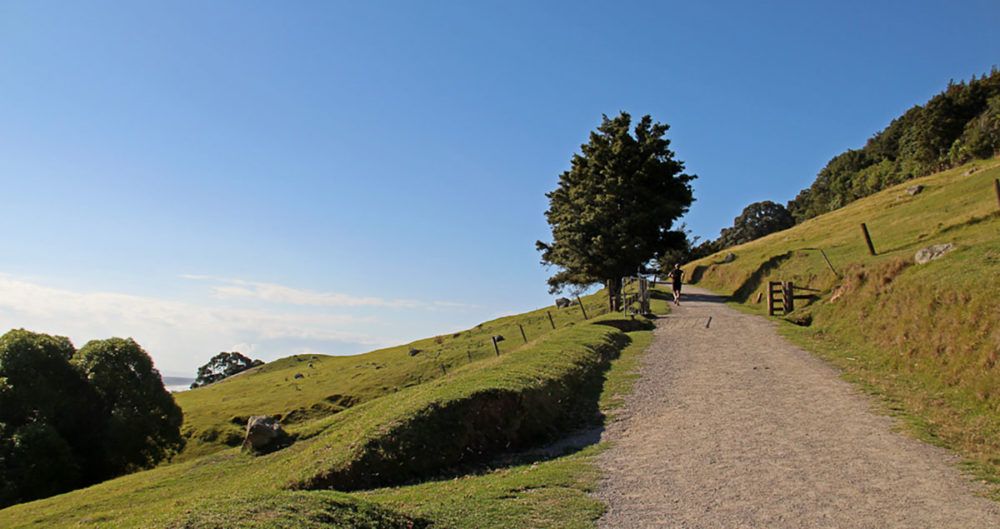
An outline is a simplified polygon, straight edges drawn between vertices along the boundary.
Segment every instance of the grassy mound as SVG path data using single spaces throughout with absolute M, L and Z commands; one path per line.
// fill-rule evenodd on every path
M 687 265 L 689 277 L 716 291 L 732 294 L 734 300 L 754 310 L 763 311 L 767 280 L 789 281 L 814 290 L 815 302 L 800 299 L 783 332 L 843 368 L 848 378 L 885 397 L 891 410 L 902 415 L 922 438 L 958 450 L 982 477 L 1000 483 L 1000 293 L 1000 216 L 992 181 L 1000 176 L 1000 165 L 991 160 L 961 167 L 896 186 L 790 229 L 725 251 L 736 253 L 736 259 L 726 264 L 718 254 Z M 923 247 L 951 242 L 956 249 L 927 264 L 914 264 L 914 254 Z M 879 255 L 870 257 L 858 225 L 866 222 Z M 913 196 L 906 189 L 916 184 L 925 188 Z M 823 249 L 833 266 L 828 265 L 819 250 Z
M 613 327 L 602 325 L 583 325 L 552 333 L 535 346 L 503 356 L 485 365 L 461 371 L 412 390 L 404 396 L 374 402 L 363 410 L 365 416 L 382 418 L 377 425 L 364 424 L 366 431 L 350 440 L 351 452 L 339 452 L 345 442 L 339 435 L 314 444 L 298 458 L 302 465 L 321 460 L 327 468 L 295 484 L 300 488 L 332 488 L 340 490 L 356 490 L 405 482 L 439 473 L 443 469 L 487 459 L 505 451 L 520 449 L 542 442 L 596 417 L 602 374 L 609 360 L 629 342 L 625 334 Z M 353 431 L 354 424 L 343 424 L 336 429 L 341 433 Z
M 515 348 L 506 346 L 503 355 L 481 354 L 463 363 L 444 370 L 430 381 L 389 391 L 385 397 L 372 396 L 333 414 L 302 421 L 295 432 L 299 440 L 288 448 L 257 458 L 231 448 L 116 479 L 80 491 L 0 510 L 0 527 L 67 527 L 94 524 L 113 527 L 309 527 L 327 524 L 346 527 L 419 527 L 428 520 L 396 511 L 393 505 L 376 503 L 377 495 L 370 498 L 328 490 L 302 490 L 316 488 L 353 490 L 428 478 L 520 448 L 540 443 L 584 422 L 596 419 L 602 378 L 611 360 L 630 340 L 610 316 L 560 323 L 564 326 L 553 332 L 543 310 L 485 324 L 472 335 L 488 336 L 502 325 L 535 329 L 537 338 Z M 267 376 L 283 379 L 282 371 L 301 363 L 293 359 L 222 383 L 214 388 L 236 387 Z M 336 387 L 312 391 L 310 395 L 346 394 Z M 444 345 L 433 339 L 415 345 Z M 211 387 L 191 392 L 191 396 L 208 393 Z M 506 333 L 508 345 L 519 334 Z M 581 500 L 579 504 L 593 510 L 593 503 Z M 401 361 L 412 360 L 407 349 Z M 216 418 L 234 413 L 234 406 Z M 237 414 L 261 413 L 240 409 Z M 302 402 L 288 401 L 298 409 Z M 233 401 L 219 399 L 229 407 Z
M 553 331 L 552 322 L 557 329 L 584 322 L 579 306 L 561 309 L 549 308 L 489 321 L 468 330 L 421 340 L 412 343 L 353 356 L 298 355 L 278 360 L 205 387 L 176 394 L 176 399 L 184 412 L 183 432 L 187 445 L 175 462 L 184 461 L 238 445 L 242 442 L 247 418 L 252 415 L 280 415 L 284 426 L 293 434 L 311 430 L 309 422 L 392 393 L 436 379 L 465 365 L 496 357 L 490 336 L 502 335 L 501 350 L 507 352 L 525 346 L 519 326 L 523 328 L 530 343 Z M 589 316 L 593 317 L 608 312 L 604 295 L 590 295 L 582 299 Z

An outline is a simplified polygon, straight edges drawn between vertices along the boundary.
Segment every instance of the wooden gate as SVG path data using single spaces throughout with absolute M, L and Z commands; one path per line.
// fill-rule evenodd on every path
M 643 276 L 623 278 L 623 299 L 622 310 L 627 314 L 650 314 L 650 288 L 649 281 Z M 627 293 L 626 286 L 636 285 L 635 292 Z

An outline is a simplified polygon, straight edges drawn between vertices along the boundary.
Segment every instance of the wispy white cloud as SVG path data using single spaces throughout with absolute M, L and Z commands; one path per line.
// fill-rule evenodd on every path
M 423 301 L 408 299 L 392 299 L 370 296 L 357 296 L 334 292 L 326 292 L 296 288 L 278 284 L 196 274 L 184 274 L 182 278 L 213 283 L 211 290 L 216 297 L 222 299 L 249 299 L 279 304 L 325 307 L 366 307 L 399 309 L 434 308 L 467 308 L 471 305 L 447 301 Z
M 361 348 L 390 345 L 400 340 L 359 332 L 355 329 L 378 327 L 375 318 L 315 311 L 296 311 L 204 305 L 155 297 L 111 292 L 89 292 L 50 287 L 31 281 L 0 274 L 0 333 L 14 327 L 69 336 L 78 346 L 87 340 L 112 336 L 132 336 L 146 348 L 165 372 L 190 372 L 210 356 L 234 344 L 269 344 L 265 357 L 272 358 L 290 353 L 284 349 L 292 347 L 301 348 L 304 342 L 316 352 L 356 352 Z M 293 295 L 279 290 L 270 292 L 265 295 L 280 298 Z

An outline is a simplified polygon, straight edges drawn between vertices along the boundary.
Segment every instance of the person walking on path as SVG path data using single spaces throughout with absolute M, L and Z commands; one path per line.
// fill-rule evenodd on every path
M 673 301 L 674 305 L 679 306 L 680 304 L 679 300 L 681 295 L 682 281 L 684 273 L 680 268 L 678 263 L 674 267 L 668 274 L 672 281 Z

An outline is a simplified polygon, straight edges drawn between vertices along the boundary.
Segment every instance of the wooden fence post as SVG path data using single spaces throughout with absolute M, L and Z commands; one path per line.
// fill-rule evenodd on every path
M 495 336 L 491 336 L 491 339 L 495 350 L 496 356 L 499 356 L 500 354 L 498 343 Z
M 583 314 L 585 320 L 589 319 L 581 299 L 580 298 L 577 294 L 576 298 Z
M 1000 178 L 994 180 L 994 187 L 997 199 L 998 207 L 999 209 L 1000 207 Z
M 839 278 L 841 278 L 839 274 L 833 266 L 831 262 L 825 252 L 822 248 L 817 248 L 820 252 L 826 263 L 833 273 Z
M 548 311 L 546 311 L 546 313 L 550 322 L 550 324 L 553 330 L 557 329 L 556 328 L 555 324 L 550 312 Z
M 783 288 L 783 310 L 784 314 L 788 314 L 794 310 L 794 286 L 793 282 L 788 282 L 784 283 Z
M 874 256 L 877 255 L 870 236 L 866 223 L 861 223 L 861 229 L 867 245 L 870 255 Z
M 527 343 L 527 340 L 525 332 L 523 326 L 520 324 L 518 324 L 518 326 L 524 342 Z

